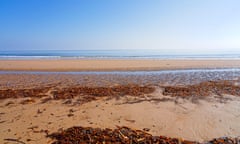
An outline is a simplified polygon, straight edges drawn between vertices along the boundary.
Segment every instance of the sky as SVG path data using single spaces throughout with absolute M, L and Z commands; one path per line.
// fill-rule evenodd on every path
M 240 0 L 0 0 L 0 50 L 96 50 L 101 50 L 130 49 L 134 50 L 151 49 L 166 51 L 193 53 L 216 53 L 220 52 L 235 53 L 240 53 Z

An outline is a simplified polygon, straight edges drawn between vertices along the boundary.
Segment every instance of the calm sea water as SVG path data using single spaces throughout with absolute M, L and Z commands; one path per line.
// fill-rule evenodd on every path
M 183 59 L 200 58 L 198 59 L 204 58 L 229 59 L 240 59 L 240 54 L 184 54 L 176 53 L 164 52 L 157 50 L 47 50 L 41 51 L 43 50 L 17 51 L 5 51 L 7 50 L 1 51 L 0 49 L 0 59 L 66 59 L 71 58 L 75 59 L 88 58 L 112 58 L 120 59 L 131 58 L 136 58 L 157 59 Z

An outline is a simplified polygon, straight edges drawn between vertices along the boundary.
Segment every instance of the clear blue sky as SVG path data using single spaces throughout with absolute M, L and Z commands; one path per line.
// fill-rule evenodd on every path
M 70 50 L 103 49 L 151 49 L 181 51 L 191 52 L 195 53 L 202 52 L 210 53 L 218 51 L 229 52 L 240 52 L 240 0 L 0 0 L 0 50 L 42 50 L 59 49 Z

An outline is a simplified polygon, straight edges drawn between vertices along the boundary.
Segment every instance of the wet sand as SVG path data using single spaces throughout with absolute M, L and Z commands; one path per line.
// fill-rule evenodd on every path
M 240 68 L 240 60 L 225 60 L 209 59 L 197 60 L 185 59 L 187 60 L 179 59 L 174 60 L 144 59 L 88 59 L 54 59 L 50 60 L 46 59 L 38 59 L 36 60 L 0 60 L 0 70 L 13 70 L 36 71 L 94 71 L 107 71 L 122 70 L 120 71 L 129 70 L 135 71 L 140 70 L 150 70 L 183 69 L 206 68 Z
M 195 71 L 175 71 L 132 73 L 80 73 L 74 74 L 64 73 L 14 73 L 2 72 L 0 75 L 0 87 L 1 93 L 0 98 L 0 143 L 10 143 L 9 139 L 18 140 L 27 143 L 53 143 L 52 139 L 46 137 L 46 135 L 66 129 L 73 126 L 79 126 L 99 128 L 116 128 L 116 125 L 121 126 L 127 126 L 134 129 L 149 129 L 149 133 L 159 136 L 177 137 L 188 140 L 201 142 L 224 136 L 231 137 L 238 137 L 240 134 L 240 95 L 239 91 L 240 87 L 240 74 L 238 69 L 225 70 Z

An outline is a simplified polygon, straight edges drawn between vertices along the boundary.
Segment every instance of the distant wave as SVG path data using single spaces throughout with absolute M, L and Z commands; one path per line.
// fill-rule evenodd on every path
M 0 59 L 224 59 L 240 59 L 240 57 L 238 56 L 177 56 L 173 55 L 175 56 L 0 56 Z
M 9 56 L 0 56 L 0 59 L 57 59 L 62 57 L 60 56 L 11 56 L 7 55 Z
M 104 51 L 98 50 L 68 50 L 70 51 L 62 50 L 58 50 L 40 51 L 33 50 L 31 51 L 0 51 L 0 59 L 240 59 L 240 54 L 205 54 L 207 55 L 201 54 L 196 55 L 192 54 L 182 54 L 174 53 L 176 54 L 166 53 L 162 53 L 161 51 L 147 50 L 141 50 L 137 51 L 129 50 L 102 50 Z

